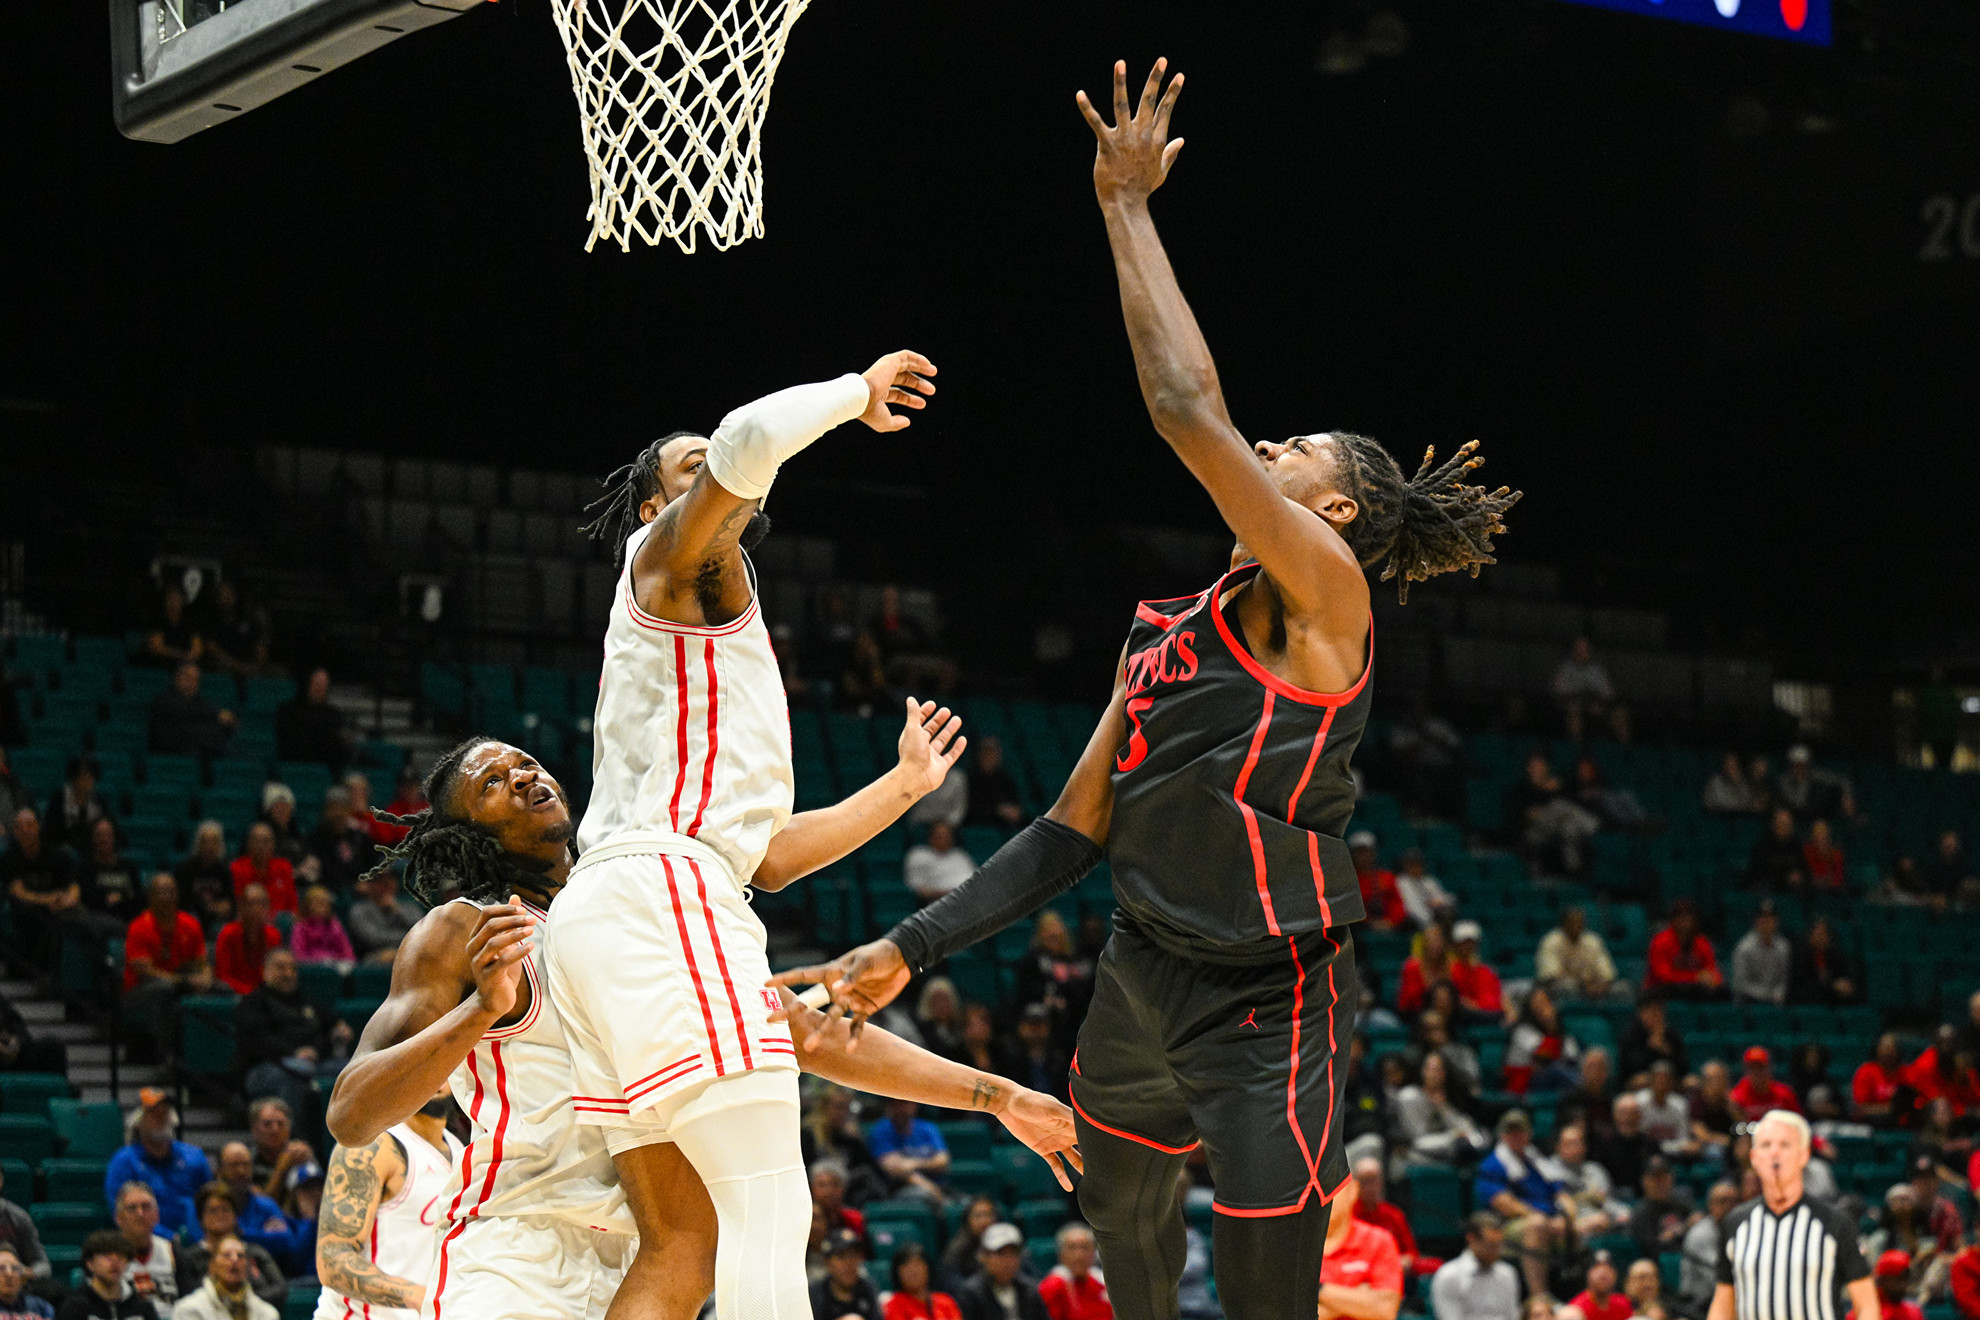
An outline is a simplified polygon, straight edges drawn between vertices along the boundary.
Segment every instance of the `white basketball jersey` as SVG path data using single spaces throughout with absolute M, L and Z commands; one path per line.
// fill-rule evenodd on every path
M 377 1207 L 367 1247 L 369 1258 L 386 1274 L 432 1287 L 440 1241 L 441 1220 L 455 1167 L 463 1148 L 450 1132 L 443 1134 L 445 1149 L 437 1150 L 405 1123 L 388 1129 L 405 1153 L 406 1174 L 399 1194 Z M 355 1301 L 326 1286 L 322 1289 L 313 1320 L 417 1320 L 418 1311 Z
M 721 626 L 699 627 L 659 620 L 640 609 L 633 595 L 632 566 L 653 524 L 632 532 L 606 633 L 602 674 L 594 721 L 594 784 L 577 840 L 581 853 L 629 833 L 677 834 L 702 841 L 725 860 L 739 883 L 748 883 L 772 838 L 789 821 L 794 787 L 789 717 L 781 675 L 760 610 L 753 567 L 747 564 L 753 599 L 740 617 Z
M 523 1019 L 485 1034 L 450 1078 L 452 1094 L 473 1125 L 472 1139 L 446 1189 L 441 1212 L 446 1222 L 437 1274 L 446 1270 L 445 1245 L 473 1219 L 495 1216 L 548 1216 L 602 1232 L 637 1232 L 599 1128 L 576 1124 L 572 1112 L 572 1067 L 563 1024 L 544 989 L 540 949 L 521 964 L 532 999 Z M 540 921 L 548 915 L 524 903 Z

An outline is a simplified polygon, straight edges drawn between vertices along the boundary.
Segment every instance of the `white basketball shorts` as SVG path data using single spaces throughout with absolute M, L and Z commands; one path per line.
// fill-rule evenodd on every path
M 636 1235 L 601 1232 L 555 1218 L 526 1216 L 492 1216 L 446 1225 L 435 1280 L 420 1318 L 426 1320 L 602 1320 L 634 1256 L 638 1241 Z
M 796 1072 L 797 1064 L 789 1027 L 768 1020 L 781 1001 L 764 983 L 769 978 L 764 929 L 725 866 L 707 849 L 678 853 L 628 852 L 582 863 L 558 897 L 541 934 L 549 994 L 564 1020 L 573 1066 L 573 1114 L 577 1121 L 606 1128 L 613 1152 L 665 1139 L 668 1101 L 691 1087 L 760 1070 Z M 644 1139 L 627 1140 L 624 1132 L 652 1129 Z

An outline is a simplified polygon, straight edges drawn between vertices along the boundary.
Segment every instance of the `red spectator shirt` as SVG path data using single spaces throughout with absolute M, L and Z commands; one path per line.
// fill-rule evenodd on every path
M 1432 1274 L 1443 1262 L 1441 1258 L 1425 1256 L 1420 1252 L 1404 1213 L 1395 1205 L 1386 1201 L 1372 1205 L 1364 1199 L 1357 1199 L 1354 1217 L 1358 1220 L 1389 1232 L 1398 1246 L 1399 1255 L 1416 1258 L 1412 1271 L 1418 1274 Z
M 1903 1072 L 1902 1079 L 1918 1093 L 1917 1107 L 1921 1109 L 1927 1108 L 1934 1099 L 1944 1096 L 1951 1101 L 1956 1114 L 1961 1115 L 1980 1107 L 1980 1080 L 1971 1069 L 1962 1076 L 1948 1079 L 1941 1072 L 1936 1047 L 1927 1047 Z
M 848 1206 L 841 1206 L 836 1216 L 828 1211 L 827 1218 L 828 1232 L 843 1228 L 851 1231 L 865 1241 L 867 1236 L 866 1222 L 862 1211 Z
M 203 932 L 197 920 L 183 911 L 177 913 L 168 948 L 151 911 L 147 910 L 132 921 L 126 933 L 124 987 L 127 992 L 137 987 L 141 980 L 132 962 L 145 957 L 161 972 L 176 973 L 203 957 L 206 947 Z
M 952 1297 L 947 1293 L 931 1291 L 927 1305 L 904 1291 L 896 1291 L 887 1298 L 883 1310 L 883 1320 L 962 1320 L 960 1309 Z
M 1681 948 L 1679 938 L 1674 930 L 1668 926 L 1653 936 L 1648 949 L 1648 972 L 1646 980 L 1649 985 L 1701 983 L 1707 975 L 1718 971 L 1715 953 L 1709 941 L 1701 934 L 1693 936 L 1689 949 Z
M 1354 1288 L 1365 1286 L 1381 1291 L 1400 1293 L 1404 1287 L 1397 1240 L 1386 1230 L 1356 1218 L 1351 1221 L 1346 1237 L 1338 1246 L 1328 1249 L 1322 1259 L 1321 1284 Z
M 1091 1272 L 1083 1279 L 1075 1280 L 1063 1265 L 1055 1267 L 1039 1285 L 1039 1293 L 1048 1314 L 1054 1320 L 1113 1320 L 1114 1311 L 1104 1283 Z
M 1811 842 L 1803 846 L 1804 863 L 1812 885 L 1816 888 L 1834 891 L 1842 890 L 1845 886 L 1845 858 L 1842 852 L 1832 846 L 1825 852 L 1820 850 Z
M 1451 963 L 1450 978 L 1462 1004 L 1468 1008 L 1496 1014 L 1503 1010 L 1501 983 L 1496 973 L 1482 961 L 1469 964 L 1456 957 Z
M 264 962 L 268 951 L 283 946 L 280 930 L 272 923 L 264 923 L 258 948 L 248 948 L 247 933 L 241 921 L 237 920 L 224 925 L 215 941 L 214 952 L 215 975 L 239 994 L 246 995 L 259 987 L 263 978 Z
M 1455 959 L 1446 958 L 1443 973 L 1433 978 L 1426 973 L 1422 957 L 1413 954 L 1404 961 L 1399 978 L 1397 1008 L 1403 1015 L 1413 1015 L 1422 1009 L 1431 985 L 1436 981 L 1450 979 L 1449 969 L 1455 965 Z
M 275 857 L 270 860 L 266 871 L 257 871 L 251 858 L 242 855 L 231 863 L 230 870 L 236 901 L 248 884 L 261 884 L 268 893 L 270 911 L 276 913 L 295 913 L 299 907 L 292 865 L 286 858 Z
M 1900 1087 L 1904 1082 L 1904 1069 L 1900 1067 L 1889 1071 L 1873 1059 L 1859 1066 L 1853 1077 L 1851 1094 L 1858 1105 L 1892 1104 Z
M 1566 1304 L 1580 1311 L 1591 1320 L 1628 1320 L 1634 1313 L 1633 1305 L 1627 1296 L 1619 1292 L 1611 1292 L 1605 1302 L 1598 1304 L 1589 1290 L 1584 1290 Z
M 1963 1320 L 1980 1320 L 1980 1246 L 1969 1246 L 1953 1257 L 1950 1264 L 1950 1284 L 1954 1306 Z M 1980 1162 L 1980 1154 L 1976 1154 L 1975 1160 Z
M 1357 879 L 1364 902 L 1367 920 L 1373 923 L 1400 925 L 1407 921 L 1407 910 L 1398 890 L 1393 872 L 1383 869 L 1357 873 Z
M 1800 1109 L 1796 1094 L 1790 1086 L 1776 1078 L 1763 1087 L 1757 1086 L 1751 1076 L 1744 1076 L 1731 1088 L 1730 1099 L 1748 1121 L 1756 1120 L 1772 1109 L 1783 1109 L 1798 1113 Z

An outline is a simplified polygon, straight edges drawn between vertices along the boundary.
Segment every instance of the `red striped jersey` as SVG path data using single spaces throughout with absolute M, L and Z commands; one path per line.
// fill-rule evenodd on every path
M 440 1221 L 452 1192 L 450 1181 L 463 1148 L 451 1133 L 443 1133 L 443 1147 L 437 1150 L 407 1124 L 397 1124 L 388 1130 L 405 1154 L 406 1174 L 398 1195 L 378 1206 L 367 1245 L 368 1258 L 387 1274 L 432 1287 L 440 1239 Z M 417 1310 L 357 1302 L 325 1285 L 320 1294 L 313 1320 L 417 1320 Z
M 607 627 L 599 695 L 595 709 L 593 787 L 577 840 L 581 853 L 627 834 L 675 834 L 697 839 L 717 852 L 742 884 L 753 875 L 770 840 L 788 821 L 794 800 L 789 718 L 782 679 L 756 596 L 754 566 L 748 566 L 753 598 L 741 617 L 720 626 L 700 627 L 659 620 L 639 608 L 633 588 L 633 565 L 652 523 L 633 532 Z
M 1365 914 L 1351 858 L 1343 838 L 1356 799 L 1348 763 L 1366 722 L 1372 695 L 1373 639 L 1371 626 L 1367 667 L 1354 687 L 1337 695 L 1310 692 L 1272 674 L 1246 650 L 1231 594 L 1259 569 L 1250 563 L 1233 570 L 1199 596 L 1140 603 L 1130 632 L 1125 669 L 1127 735 L 1116 758 L 1109 856 L 1121 916 L 1155 940 L 1183 954 L 1232 963 L 1283 959 L 1286 938 L 1361 919 Z
M 449 1221 L 438 1271 L 446 1270 L 445 1242 L 473 1218 L 496 1216 L 547 1216 L 603 1231 L 636 1233 L 599 1127 L 578 1124 L 572 1111 L 572 1065 L 563 1022 L 544 990 L 541 943 L 522 965 L 531 1000 L 522 1019 L 486 1033 L 450 1078 L 451 1093 L 472 1123 L 472 1137 L 442 1198 L 443 1218 Z M 540 922 L 548 914 L 530 907 Z

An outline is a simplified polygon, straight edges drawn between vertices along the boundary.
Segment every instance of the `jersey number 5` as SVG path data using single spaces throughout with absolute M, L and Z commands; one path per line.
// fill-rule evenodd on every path
M 1123 773 L 1132 771 L 1143 761 L 1148 753 L 1148 745 L 1141 726 L 1141 715 L 1152 707 L 1154 701 L 1152 697 L 1143 696 L 1129 699 L 1125 704 L 1124 712 L 1133 726 L 1126 748 L 1116 759 L 1116 770 Z

